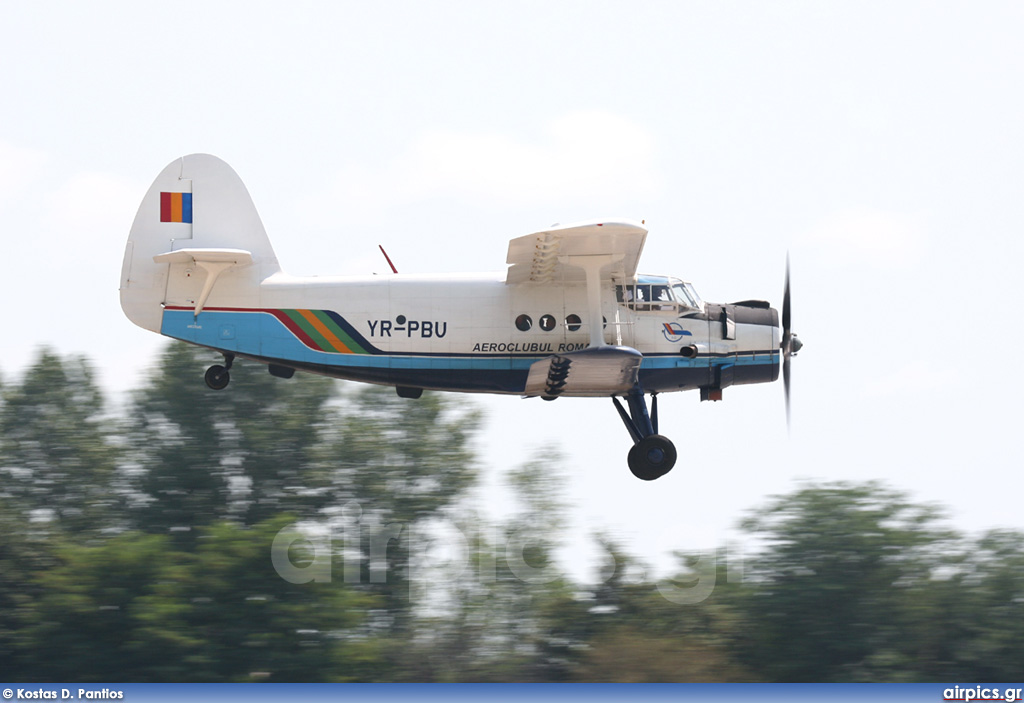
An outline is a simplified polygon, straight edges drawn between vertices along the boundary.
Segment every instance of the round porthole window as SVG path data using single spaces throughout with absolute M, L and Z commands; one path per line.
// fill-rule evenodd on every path
M 539 320 L 539 325 L 543 331 L 550 331 L 554 329 L 556 325 L 556 320 L 553 315 L 548 314 L 544 314 Z
M 533 323 L 531 317 L 525 314 L 521 314 L 516 318 L 515 323 L 517 328 L 521 331 L 525 332 L 531 329 Z
M 565 322 L 567 328 L 569 332 L 574 332 L 578 331 L 581 327 L 581 318 L 575 314 L 571 314 L 566 317 Z

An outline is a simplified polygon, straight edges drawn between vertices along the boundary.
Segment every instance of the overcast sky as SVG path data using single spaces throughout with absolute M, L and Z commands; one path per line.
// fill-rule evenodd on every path
M 488 498 L 501 506 L 500 473 L 535 452 L 562 448 L 575 564 L 586 563 L 585 536 L 597 530 L 616 535 L 632 550 L 661 565 L 672 548 L 712 548 L 736 536 L 732 528 L 745 511 L 804 479 L 884 480 L 922 500 L 941 502 L 961 530 L 1024 525 L 1019 430 L 1022 384 L 1015 358 L 1024 340 L 1020 323 L 1024 165 L 1024 5 L 1012 2 L 545 2 L 505 3 L 34 2 L 0 6 L 0 225 L 4 249 L 0 291 L 7 315 L 0 348 L 0 375 L 16 378 L 40 344 L 91 356 L 112 395 L 138 383 L 163 341 L 123 318 L 116 293 L 123 248 L 139 202 L 158 171 L 181 154 L 209 151 L 228 161 L 247 184 L 285 270 L 295 274 L 356 274 L 388 270 L 376 247 L 382 243 L 402 272 L 502 270 L 509 239 L 556 223 L 604 216 L 645 219 L 650 232 L 639 270 L 690 279 L 707 301 L 765 298 L 780 305 L 787 249 L 793 264 L 794 326 L 806 346 L 794 363 L 793 430 L 787 439 L 781 384 L 727 389 L 722 403 L 700 403 L 696 392 L 662 397 L 662 432 L 675 440 L 681 457 L 671 475 L 647 485 L 625 468 L 630 441 L 609 400 L 567 399 L 554 402 L 476 396 L 491 418 L 482 442 Z

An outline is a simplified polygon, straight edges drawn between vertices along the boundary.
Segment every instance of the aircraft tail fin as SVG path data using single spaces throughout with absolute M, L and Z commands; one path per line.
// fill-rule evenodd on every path
M 259 282 L 281 269 L 248 191 L 233 169 L 217 157 L 205 154 L 193 154 L 175 160 L 159 174 L 142 201 L 129 235 L 121 271 L 120 292 L 122 309 L 133 323 L 159 333 L 164 305 L 186 305 L 195 308 L 197 317 L 206 301 L 230 300 L 233 305 L 259 304 Z

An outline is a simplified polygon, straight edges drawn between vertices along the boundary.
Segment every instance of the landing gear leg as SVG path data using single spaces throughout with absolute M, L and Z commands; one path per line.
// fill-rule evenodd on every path
M 208 387 L 214 390 L 222 390 L 227 387 L 230 381 L 230 377 L 229 370 L 233 364 L 234 354 L 224 354 L 225 362 L 224 366 L 218 365 L 214 365 L 208 368 L 205 374 L 204 379 Z
M 628 414 L 617 397 L 612 397 L 615 407 L 634 441 L 634 445 L 628 455 L 629 468 L 636 477 L 646 481 L 654 480 L 668 473 L 673 467 L 677 458 L 677 452 L 672 442 L 667 438 L 657 433 L 658 423 L 658 410 L 656 394 L 652 394 L 652 415 L 648 413 L 642 389 L 637 386 L 632 389 L 626 397 L 629 408 Z

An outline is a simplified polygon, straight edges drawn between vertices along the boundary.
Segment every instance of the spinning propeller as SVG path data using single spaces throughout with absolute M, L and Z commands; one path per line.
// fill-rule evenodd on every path
M 789 258 L 787 253 L 785 284 L 782 311 L 782 323 L 783 333 L 781 345 L 783 356 L 783 377 L 786 406 L 787 426 L 789 426 L 790 418 L 790 357 L 796 355 L 802 347 L 802 343 L 796 334 L 791 332 L 791 300 Z

